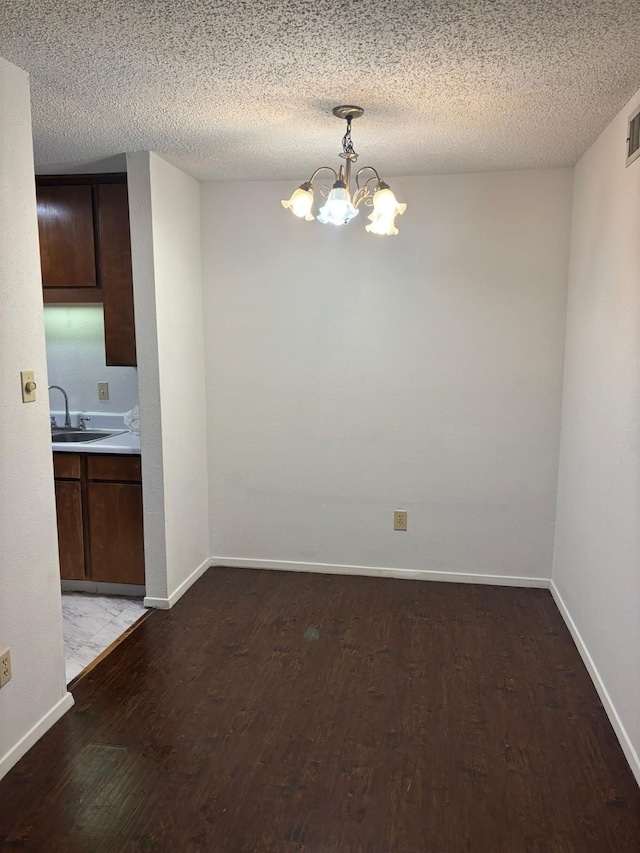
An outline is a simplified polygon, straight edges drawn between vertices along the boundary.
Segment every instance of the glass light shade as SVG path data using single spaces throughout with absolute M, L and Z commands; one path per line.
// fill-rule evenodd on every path
M 403 203 L 398 203 L 394 194 L 390 188 L 386 187 L 376 191 L 373 198 L 373 210 L 374 214 L 392 216 L 403 214 L 406 209 L 407 205 Z
M 399 234 L 398 230 L 395 226 L 394 221 L 395 217 L 383 216 L 376 216 L 375 214 L 370 214 L 369 219 L 374 220 L 366 226 L 366 231 L 375 234 L 391 236 Z
M 290 209 L 295 216 L 309 221 L 315 219 L 311 213 L 311 209 L 313 202 L 313 189 L 307 189 L 301 186 L 294 191 L 290 199 L 281 201 L 284 208 Z
M 402 203 L 398 203 L 392 191 L 388 187 L 384 187 L 376 191 L 373 198 L 373 213 L 368 217 L 371 221 L 371 224 L 366 226 L 366 230 L 371 233 L 390 236 L 397 235 L 399 230 L 395 227 L 395 217 L 404 213 L 406 209 L 406 204 Z
M 324 224 L 345 225 L 360 212 L 352 205 L 349 194 L 344 186 L 334 186 L 318 215 L 318 221 Z

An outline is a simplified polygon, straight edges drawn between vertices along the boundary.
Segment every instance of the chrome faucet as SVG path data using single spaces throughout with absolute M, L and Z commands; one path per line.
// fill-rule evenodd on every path
M 65 415 L 64 428 L 71 428 L 71 421 L 70 417 L 69 410 L 68 396 L 66 392 L 61 386 L 55 385 L 48 386 L 48 390 L 55 389 L 60 390 L 64 396 L 65 404 Z M 55 425 L 55 419 L 52 415 L 51 422 L 52 427 L 56 426 Z

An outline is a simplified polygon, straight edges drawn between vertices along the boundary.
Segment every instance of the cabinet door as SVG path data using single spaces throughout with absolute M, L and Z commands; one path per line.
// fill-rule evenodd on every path
M 65 186 L 37 186 L 38 221 L 43 287 L 48 288 L 97 288 L 94 236 L 92 186 L 69 185 Z
M 129 216 L 127 184 L 104 184 L 97 187 L 98 197 L 99 264 L 103 291 L 106 360 L 108 366 L 136 366 L 136 352 Z
M 61 481 L 55 480 L 55 489 L 60 567 L 61 579 L 78 580 L 85 578 L 84 538 L 84 532 L 82 506 L 82 490 L 80 481 Z
M 144 564 L 142 488 L 139 484 L 90 483 L 87 488 L 89 515 L 91 580 L 98 582 L 145 584 Z

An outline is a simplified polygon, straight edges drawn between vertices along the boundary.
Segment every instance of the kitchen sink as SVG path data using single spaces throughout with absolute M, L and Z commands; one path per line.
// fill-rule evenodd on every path
M 67 442 L 80 442 L 84 443 L 101 440 L 116 435 L 123 434 L 126 430 L 111 430 L 89 429 L 82 430 L 76 429 L 65 429 L 63 428 L 52 431 L 52 443 Z

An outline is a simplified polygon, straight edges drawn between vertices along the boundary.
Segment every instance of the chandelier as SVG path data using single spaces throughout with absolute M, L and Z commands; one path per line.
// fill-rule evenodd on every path
M 314 181 L 319 172 L 328 171 L 334 175 L 334 182 L 331 189 L 326 185 L 320 188 L 320 193 L 327 199 L 317 214 L 318 221 L 324 224 L 347 225 L 359 212 L 359 207 L 362 203 L 374 209 L 368 217 L 370 223 L 366 225 L 366 232 L 383 235 L 397 235 L 399 230 L 395 227 L 395 217 L 404 213 L 407 204 L 398 203 L 388 184 L 383 181 L 376 169 L 370 166 L 364 166 L 355 173 L 355 191 L 351 196 L 351 178 L 352 166 L 358 159 L 351 138 L 351 128 L 352 120 L 361 116 L 365 110 L 356 106 L 343 105 L 333 108 L 333 115 L 346 121 L 346 131 L 342 140 L 342 151 L 339 156 L 346 161 L 337 172 L 329 166 L 322 166 L 315 170 L 310 179 L 299 186 L 288 200 L 282 200 L 283 207 L 290 209 L 296 217 L 311 221 L 315 218 L 311 211 L 314 199 Z

